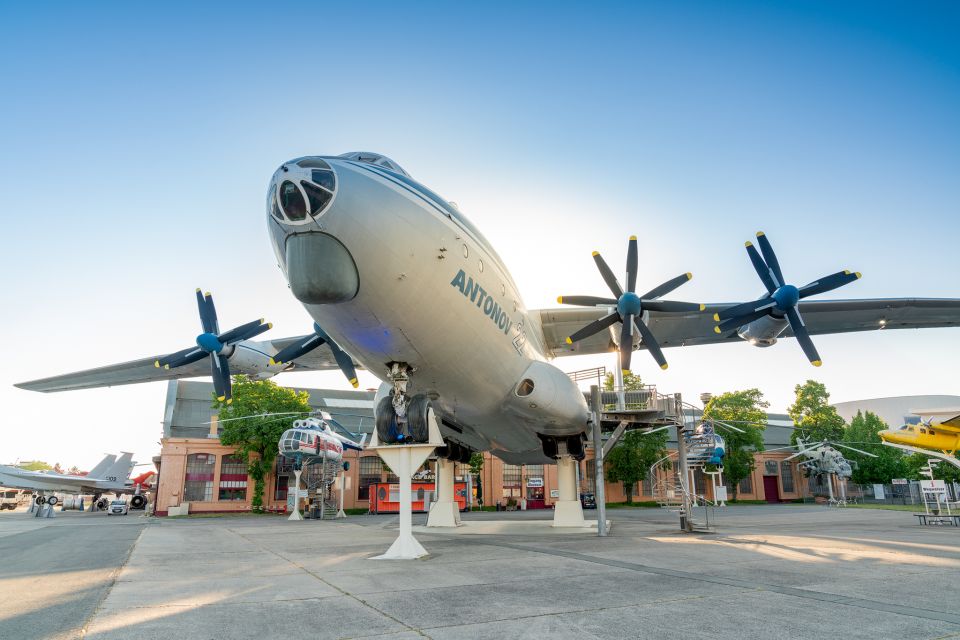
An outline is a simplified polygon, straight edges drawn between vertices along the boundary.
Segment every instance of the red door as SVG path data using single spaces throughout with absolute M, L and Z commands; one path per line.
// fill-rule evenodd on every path
M 767 503 L 779 503 L 780 499 L 778 487 L 778 477 L 774 475 L 764 475 L 763 479 L 765 499 Z

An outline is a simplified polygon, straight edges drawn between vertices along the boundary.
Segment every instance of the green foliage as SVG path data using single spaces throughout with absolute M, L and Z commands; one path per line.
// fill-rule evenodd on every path
M 843 441 L 856 448 L 875 454 L 877 458 L 866 456 L 847 449 L 842 449 L 843 456 L 857 463 L 851 479 L 855 484 L 889 484 L 893 478 L 905 477 L 909 470 L 900 450 L 883 445 L 878 433 L 887 428 L 887 424 L 871 412 L 858 412 L 849 426 L 845 429 Z
M 736 499 L 740 482 L 751 474 L 755 466 L 754 452 L 764 450 L 763 435 L 767 419 L 766 408 L 770 406 L 757 388 L 725 393 L 711 398 L 704 410 L 704 419 L 730 421 L 744 433 L 718 428 L 718 432 L 722 433 L 726 446 L 723 464 L 725 480 L 733 486 L 734 499 Z
M 927 476 L 921 475 L 921 471 L 926 468 L 930 456 L 918 453 L 908 455 L 904 456 L 903 461 L 905 470 L 904 475 L 898 477 L 916 480 L 927 479 Z M 955 466 L 944 461 L 934 466 L 934 479 L 944 480 L 948 482 L 960 482 L 960 470 Z
M 635 484 L 646 479 L 651 466 L 667 454 L 666 446 L 668 438 L 667 431 L 645 434 L 640 431 L 630 431 L 625 434 L 617 445 L 610 451 L 605 460 L 605 477 L 608 482 L 622 482 L 627 498 L 627 504 L 632 503 L 633 492 Z
M 471 456 L 469 463 L 470 472 L 475 475 L 479 475 L 482 471 L 484 464 L 484 459 L 483 454 L 479 452 L 474 452 Z
M 623 382 L 625 390 L 642 390 L 644 386 L 640 376 L 629 371 L 623 374 Z M 604 390 L 610 391 L 614 390 L 614 386 L 615 382 L 613 373 L 607 373 L 604 380 L 603 385 Z
M 53 470 L 53 466 L 43 461 L 36 460 L 34 461 L 26 461 L 16 464 L 18 468 L 31 471 L 48 471 Z
M 220 441 L 225 445 L 237 447 L 237 455 L 246 460 L 248 473 L 254 480 L 255 484 L 252 506 L 255 511 L 263 507 L 264 478 L 271 469 L 278 452 L 278 443 L 282 434 L 290 425 L 296 416 L 279 416 L 247 417 L 268 414 L 295 412 L 309 413 L 310 409 L 307 391 L 297 392 L 268 380 L 251 380 L 243 376 L 235 376 L 233 382 L 233 400 L 231 404 L 214 399 L 213 406 L 218 409 L 220 420 L 232 419 L 221 423 Z
M 788 409 L 788 413 L 793 420 L 797 428 L 791 436 L 791 444 L 797 444 L 797 438 L 803 438 L 806 442 L 827 440 L 843 441 L 845 421 L 838 414 L 835 408 L 829 405 L 829 395 L 824 384 L 809 379 L 802 385 L 797 384 L 795 388 L 796 400 Z

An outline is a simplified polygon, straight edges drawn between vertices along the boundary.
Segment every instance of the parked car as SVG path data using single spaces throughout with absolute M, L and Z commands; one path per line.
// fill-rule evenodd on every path
M 15 510 L 19 504 L 20 498 L 20 492 L 17 490 L 2 490 L 0 493 L 0 510 L 8 509 Z
M 128 515 L 129 509 L 128 504 L 122 499 L 111 501 L 108 512 L 108 515 Z
M 581 501 L 582 508 L 587 509 L 597 509 L 596 501 L 594 493 L 582 493 L 580 497 Z

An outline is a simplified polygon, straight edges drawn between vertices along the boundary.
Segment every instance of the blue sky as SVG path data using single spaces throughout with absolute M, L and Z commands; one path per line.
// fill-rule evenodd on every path
M 142 461 L 157 450 L 164 383 L 46 396 L 11 388 L 16 381 L 183 348 L 198 334 L 193 288 L 212 289 L 224 325 L 266 316 L 283 336 L 305 332 L 311 322 L 287 290 L 267 243 L 262 202 L 268 179 L 280 161 L 301 155 L 366 149 L 388 154 L 429 187 L 457 203 L 496 245 L 531 307 L 552 306 L 557 294 L 604 293 L 589 252 L 599 248 L 615 266 L 622 263 L 629 234 L 639 235 L 644 281 L 651 285 L 688 270 L 696 275 L 675 297 L 697 301 L 736 301 L 755 297 L 761 288 L 741 246 L 760 228 L 771 237 L 789 279 L 799 284 L 845 267 L 862 271 L 865 279 L 827 297 L 960 296 L 954 246 L 960 230 L 960 12 L 953 3 L 487 3 L 470 6 L 365 2 L 353 3 L 100 5 L 8 3 L 0 4 L 0 210 L 3 220 L 0 272 L 6 357 L 0 376 L 0 462 L 32 456 L 91 466 L 105 448 L 134 450 Z M 958 330 L 818 337 L 824 368 L 812 370 L 792 340 L 765 351 L 741 345 L 667 351 L 672 367 L 663 375 L 645 354 L 636 355 L 634 369 L 665 391 L 697 394 L 759 385 L 778 410 L 789 404 L 793 385 L 811 376 L 826 382 L 836 400 L 914 393 L 957 393 Z M 333 374 L 281 377 L 281 383 L 342 385 Z M 613 362 L 575 357 L 555 362 L 566 370 Z

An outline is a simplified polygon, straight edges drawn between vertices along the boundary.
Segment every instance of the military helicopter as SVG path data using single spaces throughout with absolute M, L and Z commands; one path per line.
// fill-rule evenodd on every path
M 805 470 L 808 475 L 827 475 L 827 484 L 830 504 L 846 505 L 846 480 L 852 476 L 853 466 L 836 447 L 847 449 L 876 459 L 877 455 L 837 442 L 826 440 L 814 443 L 805 442 L 802 438 L 797 438 L 798 452 L 786 458 L 785 462 L 801 456 L 807 458 L 798 465 Z M 839 499 L 835 498 L 833 488 L 833 480 L 835 476 L 840 495 Z

